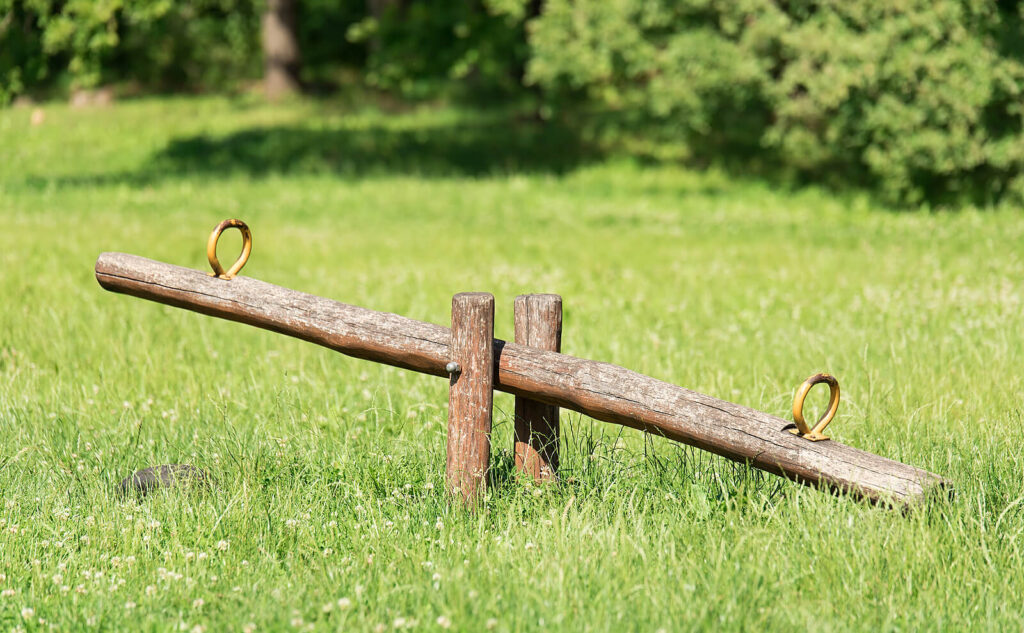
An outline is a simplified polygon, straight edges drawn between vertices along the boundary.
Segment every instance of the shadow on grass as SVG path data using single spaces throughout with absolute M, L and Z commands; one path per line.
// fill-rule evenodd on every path
M 175 140 L 153 159 L 151 167 L 159 172 L 221 174 L 244 173 L 249 175 L 327 173 L 353 176 L 402 173 L 427 176 L 481 176 L 497 173 L 540 172 L 559 174 L 566 172 L 595 155 L 567 128 L 553 124 L 492 122 L 464 125 L 398 130 L 377 126 L 360 129 L 313 129 L 302 127 L 280 127 L 244 130 L 222 138 L 200 136 Z
M 295 175 L 321 174 L 348 177 L 403 174 L 427 177 L 480 177 L 495 174 L 532 173 L 563 174 L 600 156 L 597 150 L 582 141 L 576 132 L 563 124 L 498 116 L 469 122 L 404 128 L 381 125 L 343 127 L 314 122 L 306 126 L 300 124 L 251 128 L 220 136 L 198 135 L 173 139 L 135 171 L 82 175 L 54 179 L 36 176 L 26 179 L 30 186 L 58 185 L 85 186 L 112 184 L 146 185 L 183 177 L 267 176 L 272 174 Z

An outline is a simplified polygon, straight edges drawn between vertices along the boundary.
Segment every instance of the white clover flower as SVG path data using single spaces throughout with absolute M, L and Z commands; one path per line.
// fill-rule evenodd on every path
M 439 626 L 444 629 L 447 629 L 451 627 L 451 623 L 450 619 L 443 615 L 438 617 L 436 621 Z
M 485 626 L 488 630 L 492 630 L 497 627 L 498 622 L 497 619 L 493 618 L 489 618 L 486 622 Z
M 12 588 L 8 588 L 0 591 L 0 597 L 4 598 L 9 597 L 16 595 L 17 591 Z
M 255 623 L 250 622 L 242 627 L 242 633 L 255 633 L 257 628 Z
M 220 551 L 227 551 L 230 545 L 227 540 L 219 540 L 216 545 L 216 549 Z
M 34 608 L 28 607 L 23 607 L 20 612 L 23 619 L 28 619 L 32 618 L 35 614 Z
M 205 603 L 205 602 L 202 598 L 198 598 L 192 601 L 192 608 L 195 609 L 201 609 Z
M 126 610 L 131 610 L 136 608 L 136 603 L 131 601 L 129 601 L 124 604 Z
M 345 610 L 349 609 L 352 605 L 351 600 L 347 597 L 342 597 L 337 601 L 337 605 L 339 609 Z

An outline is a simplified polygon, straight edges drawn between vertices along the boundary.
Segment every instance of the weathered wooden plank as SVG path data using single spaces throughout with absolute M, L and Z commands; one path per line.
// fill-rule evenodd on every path
M 494 297 L 488 293 L 461 293 L 453 296 L 450 359 L 457 365 L 450 375 L 447 445 L 446 478 L 449 493 L 462 499 L 469 506 L 479 501 L 486 489 L 486 475 L 490 459 L 490 440 L 493 401 Z
M 533 479 L 539 481 L 556 479 L 559 454 L 559 407 L 518 395 L 515 399 L 514 450 L 516 468 Z M 562 298 L 557 294 L 531 294 L 517 296 L 514 303 L 514 334 L 516 343 L 538 349 L 559 352 L 561 347 L 562 313 Z
M 617 423 L 674 439 L 812 486 L 845 492 L 874 502 L 911 503 L 935 486 L 952 487 L 938 475 L 832 441 L 810 442 L 785 431 L 792 423 L 771 415 L 660 381 L 614 365 L 494 340 L 495 388 L 580 412 L 602 421 Z M 329 300 L 245 277 L 223 280 L 192 270 L 126 254 L 104 252 L 96 263 L 96 277 L 106 289 L 248 324 L 307 340 L 353 356 L 443 377 L 450 353 L 451 333 L 448 328 Z

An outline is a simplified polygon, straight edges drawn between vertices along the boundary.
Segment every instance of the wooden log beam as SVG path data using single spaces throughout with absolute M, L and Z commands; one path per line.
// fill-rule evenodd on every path
M 670 438 L 808 485 L 843 492 L 874 502 L 907 506 L 935 487 L 952 489 L 940 476 L 836 442 L 811 442 L 789 433 L 790 421 L 651 378 L 621 367 L 494 339 L 494 344 L 494 388 L 573 410 L 603 421 L 616 423 Z M 104 252 L 96 263 L 96 277 L 105 289 L 252 325 L 310 341 L 346 354 L 433 375 L 446 376 L 445 366 L 450 359 L 451 331 L 445 327 L 337 302 L 245 277 L 222 280 L 197 271 L 126 254 Z

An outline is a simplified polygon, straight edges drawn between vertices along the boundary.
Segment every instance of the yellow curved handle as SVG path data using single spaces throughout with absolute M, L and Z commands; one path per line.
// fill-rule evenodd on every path
M 228 219 L 219 223 L 210 235 L 207 246 L 207 253 L 209 262 L 213 271 L 210 275 L 223 279 L 231 279 L 237 275 L 245 264 L 252 250 L 252 235 L 250 229 L 243 221 L 236 219 Z M 221 233 L 228 228 L 237 228 L 242 233 L 243 241 L 242 251 L 232 266 L 225 272 L 217 257 L 216 250 Z
M 797 428 L 790 431 L 812 441 L 818 441 L 830 439 L 822 433 L 834 417 L 838 409 L 840 398 L 840 388 L 837 379 L 829 374 L 819 373 L 808 378 L 799 388 L 793 402 L 793 415 Z M 804 401 L 813 386 L 824 382 L 830 386 L 830 402 L 827 410 L 819 419 L 813 428 L 809 428 L 803 416 Z

